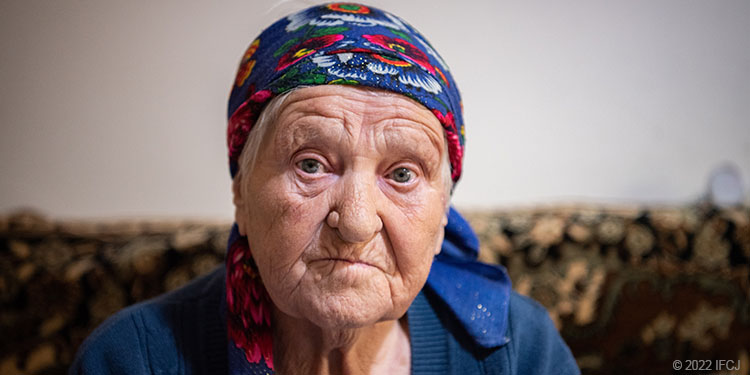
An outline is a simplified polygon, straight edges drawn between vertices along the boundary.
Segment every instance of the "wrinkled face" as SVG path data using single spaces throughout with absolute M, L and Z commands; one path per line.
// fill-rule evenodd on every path
M 281 107 L 275 122 L 263 139 L 252 171 L 235 180 L 234 187 L 237 223 L 248 241 L 262 279 L 276 307 L 287 315 L 308 320 L 323 328 L 358 327 L 402 316 L 425 283 L 434 255 L 439 251 L 446 222 L 446 192 L 442 166 L 445 151 L 442 127 L 431 112 L 407 98 L 396 94 L 375 93 L 347 86 L 330 85 L 304 88 L 291 93 Z

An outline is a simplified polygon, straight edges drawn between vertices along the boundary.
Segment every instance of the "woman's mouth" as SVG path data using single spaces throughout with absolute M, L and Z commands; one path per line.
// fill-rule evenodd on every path
M 375 266 L 365 261 L 353 259 L 341 258 L 329 257 L 331 258 L 324 258 L 315 260 L 311 263 L 318 262 L 329 262 L 346 264 L 355 265 L 368 266 L 373 267 Z

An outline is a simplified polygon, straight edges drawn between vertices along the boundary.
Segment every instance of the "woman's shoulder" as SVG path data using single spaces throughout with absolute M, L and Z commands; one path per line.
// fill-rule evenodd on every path
M 507 314 L 502 345 L 490 347 L 481 345 L 447 309 L 433 293 L 424 291 L 418 295 L 409 311 L 409 322 L 412 345 L 412 362 L 414 374 L 461 373 L 465 375 L 506 373 L 513 374 L 580 374 L 579 369 L 571 352 L 560 336 L 545 308 L 535 301 L 513 291 L 509 292 Z
M 508 335 L 509 341 L 507 345 L 508 356 L 513 359 L 515 369 L 518 374 L 534 373 L 539 374 L 578 374 L 580 371 L 570 350 L 563 340 L 554 324 L 550 318 L 547 310 L 535 300 L 512 291 L 509 300 Z
M 542 322 L 546 324 L 538 325 L 538 329 L 545 331 L 552 330 L 557 332 L 553 324 L 545 307 L 535 300 L 527 296 L 520 294 L 515 291 L 511 291 L 510 296 L 509 305 L 510 309 L 509 314 L 509 325 L 526 326 L 529 322 L 538 323 Z M 522 330 L 525 332 L 529 330 Z
M 200 355 L 201 351 L 208 350 L 215 356 L 217 350 L 225 350 L 225 345 L 207 347 L 207 343 L 226 340 L 222 309 L 224 277 L 223 266 L 215 271 L 197 279 L 183 287 L 153 299 L 130 306 L 116 313 L 94 330 L 79 348 L 74 362 L 69 371 L 70 374 L 149 374 L 153 372 L 175 374 L 189 374 L 196 364 L 187 362 L 200 362 L 205 355 Z

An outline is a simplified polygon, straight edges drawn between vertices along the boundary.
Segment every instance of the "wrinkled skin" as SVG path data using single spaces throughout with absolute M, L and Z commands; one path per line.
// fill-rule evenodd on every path
M 311 353 L 346 363 L 347 351 L 359 349 L 361 358 L 383 358 L 382 343 L 406 338 L 404 324 L 396 324 L 425 283 L 434 255 L 439 251 L 446 222 L 446 192 L 442 164 L 446 152 L 441 125 L 430 110 L 403 96 L 337 85 L 303 88 L 291 93 L 283 104 L 272 128 L 265 134 L 253 169 L 235 181 L 233 187 L 237 221 L 241 234 L 246 235 L 260 274 L 274 304 L 274 353 L 291 339 L 304 340 L 302 331 L 322 337 L 310 346 Z M 360 364 L 358 369 L 349 368 L 348 372 L 369 372 Z M 319 363 L 308 371 L 325 372 Z M 337 350 L 342 354 L 331 357 L 330 350 Z M 341 364 L 327 363 L 329 370 Z M 305 347 L 296 341 L 297 348 Z

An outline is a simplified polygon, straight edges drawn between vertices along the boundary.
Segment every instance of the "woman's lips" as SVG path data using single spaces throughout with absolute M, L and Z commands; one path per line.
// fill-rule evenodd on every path
M 343 262 L 351 264 L 356 264 L 369 266 L 373 266 L 373 265 L 365 261 L 341 258 L 322 258 L 324 259 L 319 259 L 312 262 L 320 261 L 337 262 Z
M 313 266 L 316 262 L 319 265 L 330 265 L 351 266 L 358 267 L 356 266 L 365 267 L 372 267 L 383 270 L 375 264 L 363 260 L 357 259 L 340 258 L 330 257 L 324 258 L 316 259 L 310 262 Z

